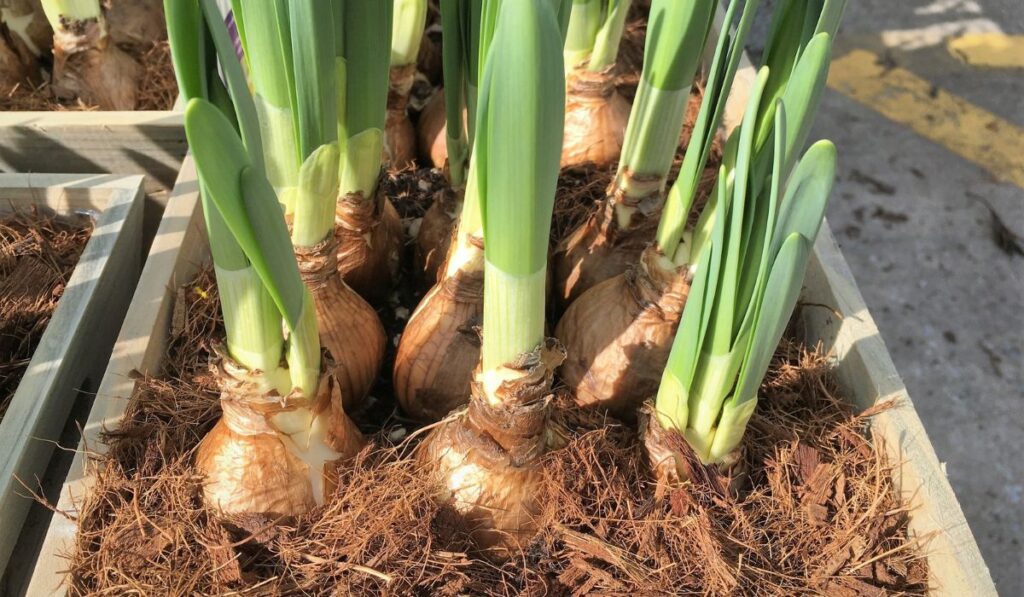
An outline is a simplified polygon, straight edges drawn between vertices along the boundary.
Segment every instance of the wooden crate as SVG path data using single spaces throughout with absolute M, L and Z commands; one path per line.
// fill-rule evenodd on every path
M 872 418 L 876 438 L 882 443 L 891 462 L 899 464 L 897 480 L 904 498 L 916 508 L 911 513 L 911 532 L 917 536 L 931 538 L 926 546 L 934 595 L 995 597 L 996 590 L 960 507 L 860 293 L 826 223 L 816 243 L 805 282 L 802 301 L 817 306 L 801 310 L 808 344 L 820 342 L 833 353 L 843 394 L 859 409 L 887 400 L 895 400 L 897 406 Z M 93 451 L 104 449 L 99 440 L 100 430 L 116 426 L 136 385 L 129 374 L 132 370 L 158 376 L 167 344 L 177 287 L 195 276 L 209 259 L 198 196 L 198 185 L 191 159 L 187 158 L 172 195 L 124 327 L 86 427 L 83 440 Z M 62 570 L 67 566 L 61 555 L 68 552 L 76 534 L 75 522 L 63 517 L 54 517 L 31 580 L 29 596 L 64 593 Z M 80 449 L 64 487 L 57 507 L 73 514 L 94 480 Z M 726 109 L 724 126 L 727 132 L 739 125 L 755 72 L 749 60 L 744 59 Z M 719 10 L 716 30 L 721 30 L 722 14 Z
M 935 536 L 926 544 L 935 595 L 996 596 L 991 578 L 921 422 L 832 235 L 826 225 L 819 236 L 807 274 L 802 301 L 816 306 L 802 309 L 808 344 L 820 342 L 834 353 L 843 394 L 862 409 L 881 401 L 895 400 L 897 406 L 873 417 L 875 435 L 884 445 L 891 462 L 899 464 L 897 480 L 906 499 L 913 505 L 911 531 L 921 537 Z M 102 450 L 99 432 L 116 426 L 135 387 L 132 371 L 158 376 L 165 353 L 177 287 L 193 278 L 209 259 L 193 164 L 188 158 L 170 200 L 112 358 L 84 432 L 83 445 L 93 451 Z M 63 517 L 54 517 L 32 578 L 29 595 L 52 595 L 61 585 L 65 563 L 60 554 L 67 553 L 76 533 L 75 522 Z M 58 508 L 72 513 L 90 488 L 92 476 L 80 449 L 62 491 Z
M 13 173 L 138 174 L 146 175 L 145 186 L 147 194 L 145 221 L 147 242 L 158 225 L 168 192 L 172 188 L 187 150 L 182 113 L 177 109 L 169 111 L 56 111 L 0 112 L 0 171 Z
M 4 568 L 16 545 L 32 503 L 20 481 L 32 487 L 46 474 L 57 441 L 73 408 L 96 390 L 138 279 L 142 258 L 143 176 L 24 175 L 0 173 L 0 214 L 38 207 L 42 213 L 69 214 L 92 213 L 95 227 L 0 425 L 0 571 Z M 36 545 L 46 528 L 40 524 Z
M 181 111 L 82 111 L 0 112 L 0 171 L 22 173 L 30 172 L 147 174 L 150 178 L 148 190 L 156 186 L 165 189 L 172 187 L 187 149 Z

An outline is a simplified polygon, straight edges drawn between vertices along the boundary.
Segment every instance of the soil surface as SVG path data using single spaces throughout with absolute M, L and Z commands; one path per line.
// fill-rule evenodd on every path
M 270 520 L 256 515 L 219 519 L 202 504 L 201 481 L 193 466 L 194 449 L 221 413 L 215 383 L 208 366 L 212 343 L 223 336 L 216 287 L 209 271 L 178 289 L 166 377 L 142 380 L 128 406 L 125 424 L 109 432 L 97 489 L 81 503 L 78 538 L 69 561 L 73 591 L 79 594 L 122 592 L 217 594 L 233 591 L 256 594 L 292 594 L 324 591 L 335 594 L 550 595 L 710 593 L 756 595 L 822 594 L 839 595 L 926 594 L 928 575 L 920 544 L 907 535 L 908 513 L 894 489 L 891 465 L 873 443 L 867 423 L 870 412 L 857 415 L 844 406 L 825 354 L 785 339 L 771 366 L 744 443 L 747 480 L 736 496 L 714 469 L 704 469 L 694 483 L 668 492 L 658 501 L 633 428 L 608 419 L 578 414 L 563 391 L 557 392 L 557 425 L 568 439 L 567 447 L 549 453 L 544 464 L 547 496 L 540 533 L 521 558 L 498 566 L 476 553 L 457 517 L 434 501 L 431 477 L 412 456 L 419 439 L 380 383 L 374 407 L 354 416 L 372 441 L 356 462 L 339 468 L 340 487 L 326 505 L 294 520 Z
M 509 595 L 671 594 L 698 593 L 760 595 L 921 595 L 927 593 L 928 573 L 921 544 L 907 534 L 908 514 L 893 485 L 892 469 L 869 432 L 868 413 L 855 414 L 844 405 L 825 353 L 787 339 L 782 343 L 762 387 L 761 400 L 743 444 L 747 481 L 735 496 L 714 469 L 704 470 L 698 482 L 668 492 L 658 501 L 633 427 L 576 413 L 565 390 L 556 387 L 558 424 L 569 443 L 548 455 L 544 464 L 547 496 L 540 533 L 520 559 L 497 566 L 475 551 L 457 517 L 434 501 L 432 479 L 412 456 L 422 436 L 397 407 L 391 393 L 390 375 L 397 339 L 422 293 L 406 269 L 395 293 L 379 312 L 391 339 L 381 376 L 364 409 L 352 415 L 372 443 L 353 464 L 340 468 L 340 487 L 327 504 L 295 520 L 276 521 L 253 515 L 219 519 L 204 506 L 193 460 L 196 446 L 220 415 L 216 385 L 208 369 L 212 343 L 223 337 L 216 287 L 209 271 L 178 289 L 165 377 L 142 380 L 127 409 L 126 423 L 108 433 L 97 490 L 81 504 L 77 543 L 68 557 L 73 591 L 85 595 L 105 592 L 289 594 L 324 591 L 338 594 Z M 562 173 L 552 240 L 571 228 L 601 197 L 614 172 L 581 169 Z M 437 170 L 391 172 L 381 181 L 411 236 L 443 179 Z M 411 244 L 404 263 L 411 264 Z
M 18 213 L 0 217 L 0 336 L 0 420 L 4 414 L 61 297 L 68 281 L 91 233 L 91 222 L 85 218 L 71 220 L 46 216 L 36 213 Z

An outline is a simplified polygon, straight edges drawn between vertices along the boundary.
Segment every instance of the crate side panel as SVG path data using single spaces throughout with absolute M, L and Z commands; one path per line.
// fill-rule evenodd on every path
M 883 446 L 891 462 L 896 465 L 896 480 L 904 499 L 912 506 L 910 531 L 925 543 L 934 595 L 962 595 L 995 596 L 996 592 L 990 574 L 953 491 L 920 419 L 830 230 L 827 225 L 822 228 L 808 269 L 802 301 L 802 321 L 809 344 L 821 343 L 824 349 L 835 353 L 839 383 L 856 407 L 863 409 L 881 402 L 893 401 L 894 406 L 872 417 L 872 435 Z
M 186 158 L 145 265 L 83 432 L 83 436 L 57 504 L 58 509 L 73 515 L 90 489 L 92 464 L 86 454 L 102 450 L 101 433 L 116 426 L 134 389 L 138 374 L 159 375 L 167 344 L 177 287 L 195 275 L 208 259 L 208 249 L 199 201 L 199 186 L 191 159 Z M 32 576 L 28 595 L 51 595 L 63 592 L 62 583 L 66 562 L 62 556 L 75 539 L 76 523 L 63 516 L 55 516 L 51 522 Z
M 0 473 L 0 570 L 6 563 L 32 502 L 21 482 L 31 485 L 45 472 L 56 440 L 62 430 L 81 388 L 90 381 L 97 383 L 139 274 L 139 248 L 141 241 L 142 194 L 140 177 L 133 177 L 135 189 L 106 190 L 105 209 L 99 214 L 92 234 L 70 278 L 66 289 L 44 333 L 0 427 L 0 452 L 4 457 Z

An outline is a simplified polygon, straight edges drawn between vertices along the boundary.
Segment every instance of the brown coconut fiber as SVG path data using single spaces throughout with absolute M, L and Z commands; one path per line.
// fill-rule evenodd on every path
M 0 419 L 2 419 L 58 303 L 67 283 L 90 236 L 92 227 L 88 218 L 65 219 L 44 215 L 33 210 L 0 217 Z
M 71 594 L 336 595 L 773 595 L 824 594 L 846 596 L 925 595 L 929 575 L 920 544 L 907 534 L 908 511 L 893 485 L 892 467 L 869 433 L 868 412 L 856 415 L 843 404 L 826 355 L 788 340 L 781 344 L 762 389 L 762 398 L 744 442 L 749 480 L 734 499 L 711 472 L 656 501 L 634 430 L 601 416 L 572 414 L 569 396 L 560 395 L 558 414 L 567 444 L 544 457 L 545 505 L 538 521 L 542 531 L 523 553 L 504 564 L 494 564 L 475 552 L 460 519 L 434 501 L 429 471 L 417 464 L 412 450 L 422 435 L 391 421 L 352 464 L 339 468 L 339 487 L 326 505 L 295 519 L 273 520 L 256 516 L 217 518 L 201 503 L 201 480 L 193 465 L 195 447 L 219 415 L 218 394 L 207 364 L 212 343 L 222 335 L 213 276 L 206 273 L 178 290 L 165 376 L 140 380 L 121 425 L 105 434 L 106 454 L 93 463 L 98 483 L 78 509 L 79 534 L 67 561 Z

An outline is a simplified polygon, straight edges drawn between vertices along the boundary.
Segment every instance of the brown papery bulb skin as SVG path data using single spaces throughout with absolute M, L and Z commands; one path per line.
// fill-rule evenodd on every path
M 361 194 L 350 194 L 340 198 L 336 210 L 335 236 L 338 242 L 338 269 L 344 282 L 372 305 L 380 304 L 386 300 L 398 273 L 400 256 L 404 240 L 400 217 L 392 204 L 383 194 L 380 184 L 373 200 L 365 200 Z
M 596 210 L 560 244 L 553 255 L 554 299 L 558 312 L 562 312 L 585 292 L 602 282 L 624 273 L 639 261 L 641 254 L 655 236 L 662 204 L 662 179 L 644 180 L 627 172 L 623 175 L 632 180 L 631 184 L 648 186 L 648 192 L 643 199 L 629 198 L 611 188 L 607 197 L 598 205 Z M 628 225 L 624 227 L 620 224 L 616 209 L 617 204 L 633 209 Z
M 616 163 L 620 157 L 631 108 L 629 104 L 616 90 L 611 68 L 598 72 L 591 72 L 584 66 L 572 71 L 567 78 L 564 136 L 561 163 L 562 168 L 592 164 L 603 168 Z
M 204 476 L 203 493 L 206 504 L 222 515 L 256 513 L 276 517 L 301 515 L 317 505 L 318 497 L 311 480 L 315 474 L 321 475 L 325 495 L 329 495 L 337 481 L 333 473 L 333 461 L 320 463 L 320 471 L 314 471 L 287 436 L 274 427 L 273 416 L 296 409 L 308 408 L 318 417 L 327 417 L 327 432 L 321 440 L 337 459 L 352 458 L 362 447 L 364 442 L 360 433 L 341 408 L 337 385 L 329 375 L 323 376 L 316 396 L 311 400 L 297 392 L 284 396 L 262 392 L 256 380 L 260 373 L 247 371 L 222 353 L 212 367 L 221 389 L 222 416 L 200 444 L 196 456 L 196 468 Z
M 450 249 L 456 224 L 462 205 L 459 194 L 450 189 L 444 189 L 435 193 L 433 201 L 422 218 L 415 244 L 414 257 L 417 277 L 424 287 L 432 287 L 438 280 L 438 275 Z
M 557 324 L 555 335 L 565 346 L 569 356 L 559 372 L 561 378 L 574 392 L 576 403 L 583 408 L 601 409 L 627 421 L 633 420 L 642 401 L 657 392 L 689 289 L 689 283 L 681 270 L 665 271 L 658 264 L 660 256 L 653 247 L 644 251 L 641 262 L 620 275 L 600 283 L 582 295 L 568 309 Z
M 9 28 L 3 37 L 21 55 L 26 62 L 30 59 L 35 69 L 39 67 L 39 57 L 29 46 L 33 45 L 42 51 L 52 47 L 53 41 L 53 30 L 41 6 L 40 0 L 4 0 L 5 16 L 9 23 L 12 19 L 30 17 L 28 24 L 20 31 L 16 31 Z M 162 10 L 161 8 L 160 21 L 160 28 L 164 30 Z M 108 10 L 107 17 L 109 22 L 110 14 Z
M 141 45 L 148 45 L 167 38 L 163 3 L 162 0 L 116 0 L 106 12 L 107 23 L 111 38 L 115 44 Z
M 395 66 L 390 69 L 389 92 L 388 96 L 385 132 L 385 151 L 388 162 L 392 168 L 402 170 L 413 167 L 416 156 L 416 143 L 415 132 L 408 114 L 408 104 L 416 72 L 416 64 Z
M 477 379 L 472 383 L 469 407 L 433 430 L 418 452 L 422 463 L 435 471 L 439 489 L 438 499 L 461 515 L 462 521 L 479 548 L 496 561 L 506 560 L 521 553 L 538 532 L 537 517 L 544 498 L 540 458 L 548 449 L 550 406 L 550 392 L 554 370 L 564 358 L 565 353 L 555 341 L 547 341 L 544 345 L 506 367 L 523 373 L 521 378 L 503 382 L 496 393 L 499 401 L 493 404 Z
M 746 454 L 742 445 L 734 450 L 720 463 L 705 465 L 677 430 L 665 428 L 658 419 L 653 402 L 648 400 L 639 411 L 639 434 L 643 442 L 642 449 L 652 477 L 655 481 L 655 499 L 659 501 L 671 490 L 685 483 L 697 483 L 710 486 L 723 496 L 730 494 L 737 497 L 747 480 Z
M 4 5 L 4 16 L 9 22 L 14 19 L 29 18 L 28 24 L 22 32 L 5 27 L 0 33 L 0 93 L 7 94 L 20 85 L 28 85 L 35 87 L 42 82 L 42 76 L 40 58 L 31 46 L 44 50 L 51 47 L 53 42 L 53 32 L 43 12 L 38 5 L 38 0 L 5 0 Z
M 78 99 L 87 104 L 94 105 L 103 110 L 131 110 L 135 108 L 138 83 L 142 73 L 141 67 L 131 57 L 116 46 L 104 27 L 98 21 L 91 20 L 80 22 L 74 22 L 54 33 L 53 46 L 54 61 L 52 87 L 54 94 L 58 99 L 67 100 Z
M 432 85 L 440 85 L 443 78 L 443 59 L 440 42 L 441 36 L 440 24 L 428 25 L 422 38 L 417 58 L 417 68 Z
M 7 94 L 20 85 L 38 78 L 38 64 L 36 59 L 16 35 L 0 35 L 0 92 Z
M 439 89 L 428 100 L 420 114 L 416 132 L 417 147 L 420 157 L 436 168 L 444 168 L 448 157 L 447 147 L 445 93 L 444 89 Z
M 443 277 L 428 293 L 420 303 L 407 324 L 398 347 L 393 374 L 393 384 L 397 399 L 406 413 L 420 422 L 437 422 L 453 410 L 466 404 L 474 370 L 480 358 L 480 340 L 476 328 L 482 324 L 483 302 L 483 271 L 465 272 L 459 271 L 455 275 Z
M 362 404 L 376 380 L 385 352 L 387 336 L 377 313 L 363 298 L 343 282 L 337 269 L 337 241 L 332 237 L 313 247 L 295 247 L 295 253 L 302 278 L 313 295 L 316 308 L 321 344 L 327 350 L 336 366 L 333 375 L 337 380 L 345 409 L 351 411 Z

